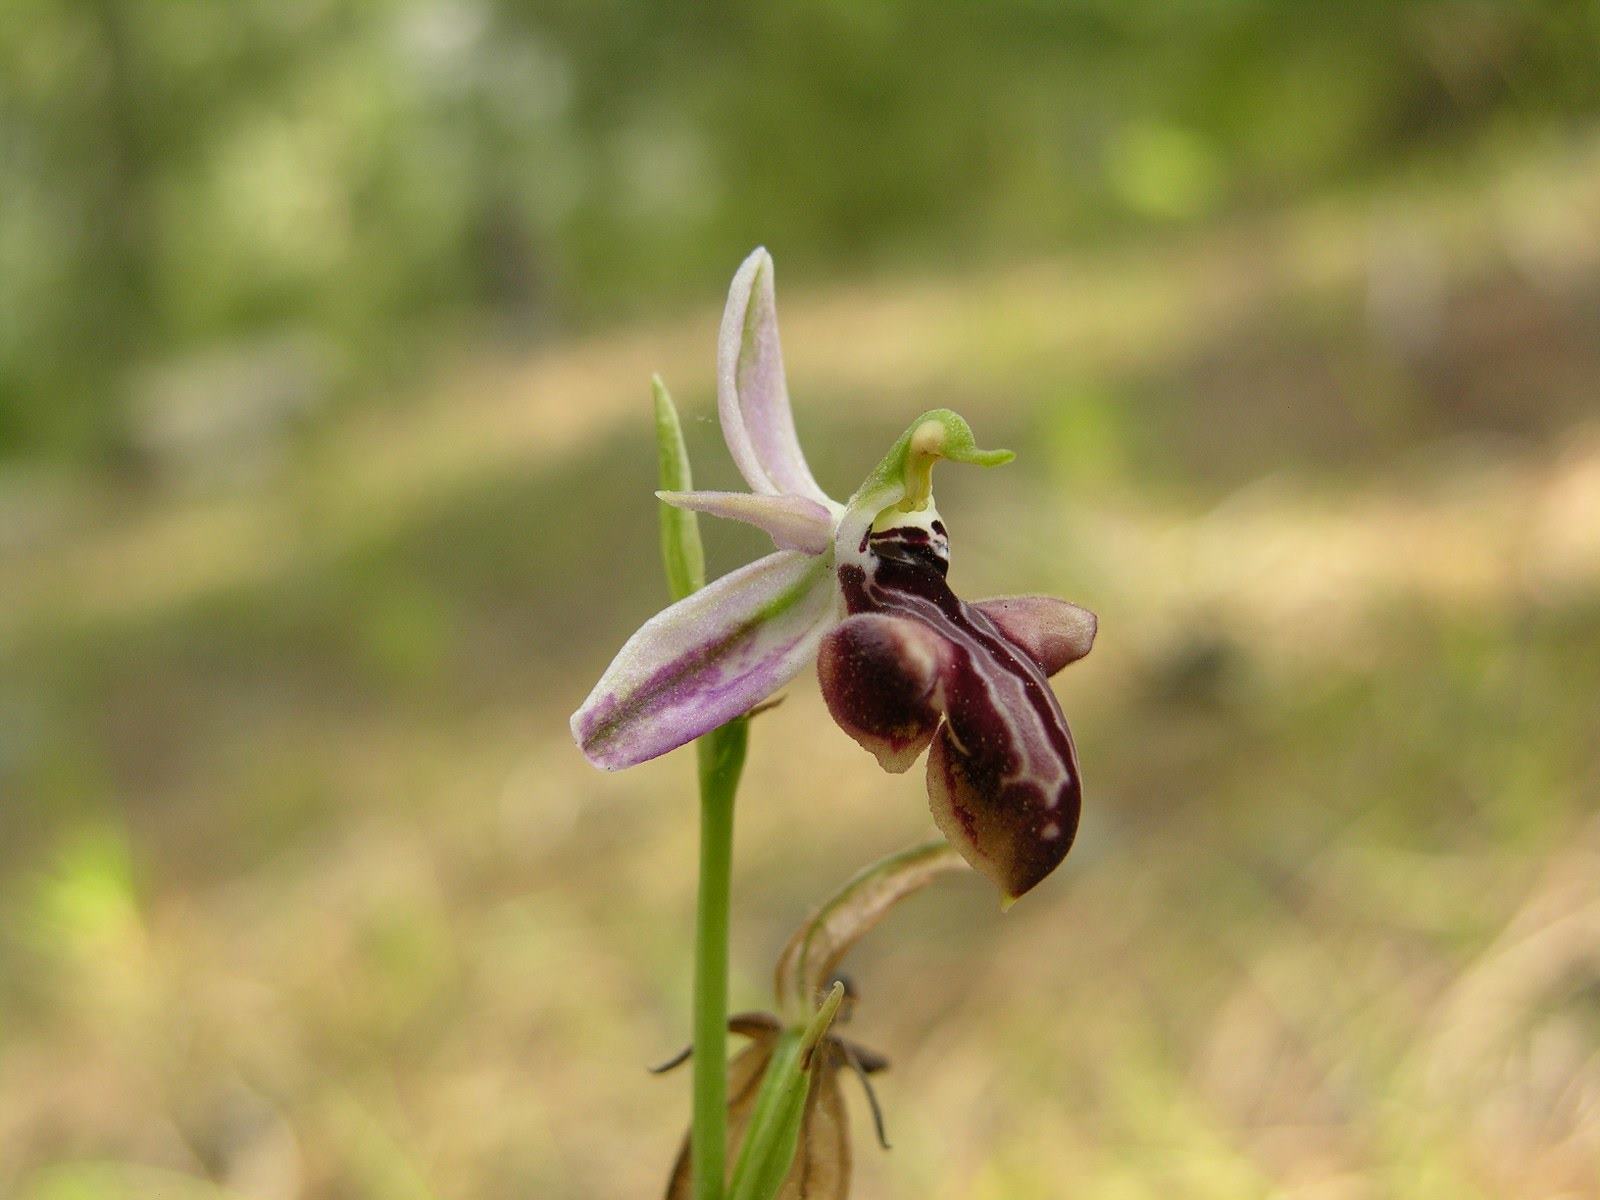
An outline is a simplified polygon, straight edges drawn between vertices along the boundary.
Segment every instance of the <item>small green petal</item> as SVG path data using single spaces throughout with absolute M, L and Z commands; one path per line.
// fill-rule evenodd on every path
M 858 542 L 882 515 L 892 509 L 905 512 L 926 510 L 931 501 L 931 472 L 933 464 L 941 459 L 983 466 L 997 466 L 1013 460 L 1015 454 L 1006 450 L 983 450 L 977 447 L 969 425 L 962 417 L 947 408 L 927 411 L 912 424 L 853 495 L 836 532 L 836 546 L 843 557 L 856 551 Z

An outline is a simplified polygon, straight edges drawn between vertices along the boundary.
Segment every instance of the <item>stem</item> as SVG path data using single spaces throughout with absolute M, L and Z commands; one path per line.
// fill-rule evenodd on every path
M 746 751 L 748 735 L 747 719 L 741 718 L 703 736 L 696 744 L 701 797 L 701 827 L 695 951 L 691 1155 L 693 1200 L 723 1200 L 726 1175 L 726 1050 L 728 994 L 728 955 L 734 801 Z

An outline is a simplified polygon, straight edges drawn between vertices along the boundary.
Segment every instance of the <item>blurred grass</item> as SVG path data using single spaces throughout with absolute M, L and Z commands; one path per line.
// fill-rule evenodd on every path
M 908 1197 L 1579 1196 L 1600 1192 L 1600 766 L 1594 698 L 1600 691 L 1600 230 L 1600 156 L 1578 143 L 1465 177 L 1398 184 L 1134 246 L 999 269 L 783 291 L 784 334 L 801 430 L 825 485 L 844 493 L 915 411 L 948 402 L 1022 460 L 1006 472 L 940 478 L 962 592 L 1055 590 L 1101 613 L 1101 645 L 1059 683 L 1089 774 L 1083 839 L 1061 874 L 1003 919 L 975 880 L 936 889 L 863 946 L 852 965 L 864 990 L 853 1033 L 895 1062 L 881 1089 L 896 1150 L 878 1154 L 857 1111 L 859 1195 Z M 570 745 L 564 722 L 616 645 L 659 604 L 648 377 L 660 368 L 684 407 L 701 485 L 734 481 L 708 410 L 714 311 L 513 358 L 462 354 L 389 412 L 355 412 L 309 438 L 255 488 L 145 491 L 105 483 L 50 504 L 5 552 L 0 610 L 0 1191 L 36 1200 L 109 1196 L 636 1196 L 659 1188 L 686 1114 L 684 1083 L 643 1074 L 686 1037 L 693 840 L 692 769 L 676 756 L 615 777 L 591 772 Z M 830 725 L 808 679 L 756 723 L 737 851 L 734 1007 L 765 1006 L 772 956 L 808 906 L 868 857 L 918 838 L 928 826 L 920 775 L 889 779 Z M 760 545 L 740 531 L 708 530 L 713 565 L 726 570 Z
M 721 286 L 730 262 L 764 239 L 795 281 L 1009 260 L 1149 240 L 1503 149 L 1581 134 L 1596 118 L 1600 23 L 1591 0 L 1496 4 L 1423 0 L 1318 7 L 1287 0 L 1087 0 L 1068 6 L 1013 0 L 957 8 L 884 0 L 869 9 L 828 0 L 793 0 L 781 10 L 586 0 L 177 0 L 17 0 L 19 17 L 0 28 L 0 462 L 39 458 L 137 471 L 195 430 L 372 403 L 420 369 L 441 329 L 475 321 L 516 342 L 559 339 L 694 300 Z

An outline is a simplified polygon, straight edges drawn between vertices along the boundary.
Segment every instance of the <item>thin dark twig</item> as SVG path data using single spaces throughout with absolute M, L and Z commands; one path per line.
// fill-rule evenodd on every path
M 859 1080 L 866 1094 L 873 1118 L 876 1135 L 881 1147 L 885 1150 L 891 1149 L 891 1145 L 887 1138 L 882 1111 L 867 1071 L 862 1064 L 853 1047 L 841 1041 L 840 1045 L 845 1061 Z
M 747 718 L 751 718 L 776 708 L 783 703 L 786 698 L 786 692 L 756 705 L 745 714 Z
M 663 1074 L 671 1071 L 689 1060 L 692 1056 L 694 1046 L 690 1045 L 686 1047 L 680 1052 L 664 1062 L 647 1068 L 651 1074 Z

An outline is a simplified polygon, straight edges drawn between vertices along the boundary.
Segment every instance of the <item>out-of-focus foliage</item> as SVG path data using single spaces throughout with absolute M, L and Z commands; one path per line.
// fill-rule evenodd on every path
M 1538 4 L 1378 3 L 1307 5 L 1282 0 L 925 4 L 655 5 L 497 0 L 169 0 L 13 0 L 0 29 L 0 453 L 101 451 L 140 438 L 141 405 L 171 363 L 224 345 L 306 373 L 316 394 L 397 378 L 423 330 L 454 314 L 490 314 L 520 334 L 594 323 L 707 292 L 751 243 L 767 241 L 799 276 L 1057 248 L 1275 203 L 1403 162 L 1470 151 L 1475 144 L 1556 129 L 1600 104 L 1600 15 L 1584 0 Z

